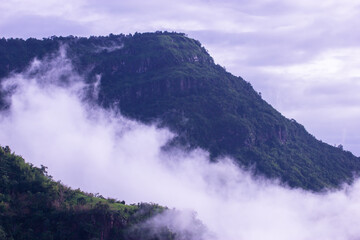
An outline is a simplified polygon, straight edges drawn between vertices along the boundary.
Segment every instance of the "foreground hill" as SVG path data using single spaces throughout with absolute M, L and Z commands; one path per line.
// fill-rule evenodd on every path
M 27 240 L 36 239 L 40 240 L 61 239 L 67 240 L 96 239 L 102 240 L 113 239 L 135 240 L 176 239 L 193 239 L 193 233 L 184 229 L 180 231 L 170 231 L 166 224 L 162 225 L 149 224 L 147 220 L 166 211 L 170 217 L 174 210 L 169 210 L 156 204 L 143 203 L 130 205 L 125 205 L 124 201 L 119 201 L 110 198 L 106 199 L 101 196 L 96 197 L 92 194 L 85 193 L 79 190 L 73 190 L 58 182 L 53 181 L 46 173 L 46 167 L 37 168 L 25 162 L 23 158 L 12 153 L 9 147 L 0 147 L 0 240 L 10 239 Z M 192 227 L 198 231 L 203 226 L 195 217 Z M 203 239 L 198 234 L 195 239 Z
M 22 71 L 34 57 L 42 58 L 55 52 L 62 46 L 66 46 L 67 52 L 77 71 L 87 76 L 87 81 L 94 82 L 96 74 L 101 76 L 101 82 L 98 103 L 105 107 L 118 107 L 124 115 L 146 123 L 157 121 L 160 126 L 167 127 L 178 134 L 169 147 L 176 145 L 188 148 L 200 147 L 209 151 L 213 160 L 223 156 L 232 156 L 240 166 L 254 168 L 256 174 L 264 175 L 270 178 L 277 178 L 293 187 L 298 187 L 317 191 L 327 187 L 336 187 L 345 182 L 351 182 L 354 173 L 360 172 L 360 159 L 348 152 L 319 141 L 294 120 L 287 119 L 261 98 L 248 82 L 227 72 L 220 66 L 215 64 L 211 57 L 198 41 L 188 38 L 183 34 L 158 32 L 130 35 L 112 35 L 105 37 L 78 38 L 74 37 L 56 37 L 40 40 L 0 39 L 0 77 L 5 77 L 12 71 Z M 2 99 L 2 106 L 6 108 L 6 103 Z
M 151 216 L 164 210 L 161 206 L 147 204 L 131 205 L 125 205 L 124 202 L 117 202 L 112 199 L 107 199 L 95 197 L 91 194 L 87 194 L 79 190 L 73 190 L 65 186 L 58 182 L 52 181 L 50 176 L 46 176 L 46 167 L 38 168 L 34 167 L 26 163 L 22 158 L 11 153 L 8 147 L 4 148 L 0 147 L 0 223 L 0 239 L 107 239 L 122 238 L 133 239 L 129 236 L 125 236 L 132 225 L 143 222 Z

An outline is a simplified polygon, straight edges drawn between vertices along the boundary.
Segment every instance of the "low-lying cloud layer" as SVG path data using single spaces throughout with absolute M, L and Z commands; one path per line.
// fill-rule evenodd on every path
M 184 211 L 193 210 L 209 231 L 209 235 L 217 239 L 230 240 L 290 239 L 294 240 L 317 239 L 347 240 L 360 238 L 360 182 L 355 182 L 353 186 L 345 186 L 343 190 L 318 194 L 288 188 L 264 179 L 254 179 L 251 173 L 241 170 L 229 159 L 223 159 L 217 163 L 209 163 L 208 153 L 200 149 L 189 152 L 174 149 L 169 152 L 161 149 L 174 135 L 166 129 L 159 129 L 153 125 L 145 125 L 125 118 L 113 111 L 105 110 L 84 101 L 84 94 L 95 89 L 81 81 L 82 77 L 73 72 L 71 65 L 64 53 L 53 59 L 43 62 L 35 61 L 26 72 L 14 75 L 7 79 L 2 86 L 3 89 L 14 89 L 8 100 L 12 103 L 9 110 L 0 114 L 0 144 L 9 146 L 28 161 L 38 166 L 42 164 L 49 167 L 49 173 L 56 179 L 72 187 L 121 199 L 127 202 L 154 202 Z M 193 227 L 185 221 L 184 216 L 180 214 L 180 220 L 173 216 L 172 227 Z M 165 216 L 154 220 L 154 224 L 169 219 Z

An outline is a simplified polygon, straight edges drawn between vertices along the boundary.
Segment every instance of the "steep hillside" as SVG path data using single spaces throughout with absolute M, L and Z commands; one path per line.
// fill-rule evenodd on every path
M 165 211 L 172 212 L 172 211 L 158 205 L 145 203 L 126 205 L 124 201 L 119 201 L 110 198 L 106 199 L 101 196 L 94 197 L 94 195 L 71 189 L 58 182 L 53 181 L 46 173 L 46 167 L 38 168 L 26 163 L 23 158 L 12 153 L 9 147 L 0 147 L 0 239 L 30 240 L 35 239 L 62 239 L 66 240 L 97 239 L 101 240 L 112 239 L 125 239 L 129 240 L 138 239 L 144 240 L 161 239 L 173 239 L 177 237 L 183 239 L 193 239 L 190 232 L 171 231 L 166 225 L 156 225 L 144 224 L 150 218 Z M 194 219 L 194 223 L 201 225 L 199 221 Z M 197 236 L 198 239 L 203 237 Z
M 248 82 L 227 72 L 220 66 L 215 64 L 211 57 L 198 41 L 188 38 L 183 34 L 158 32 L 130 35 L 112 35 L 105 37 L 78 38 L 74 37 L 54 37 L 50 39 L 38 40 L 1 39 L 0 44 L 0 77 L 4 77 L 12 71 L 21 71 L 35 55 L 40 58 L 55 52 L 61 46 L 66 46 L 67 52 L 77 71 L 87 76 L 87 81 L 94 82 L 96 74 L 101 76 L 101 81 L 98 102 L 105 107 L 119 107 L 124 115 L 145 122 L 157 122 L 162 126 L 167 127 L 179 134 L 169 146 L 178 145 L 188 148 L 200 147 L 209 151 L 213 160 L 221 156 L 232 156 L 241 166 L 254 167 L 256 173 L 272 178 L 278 178 L 291 186 L 318 191 L 326 187 L 336 187 L 342 183 L 351 181 L 354 173 L 358 173 L 360 169 L 360 160 L 348 152 L 319 141 L 294 120 L 287 119 L 264 101 Z

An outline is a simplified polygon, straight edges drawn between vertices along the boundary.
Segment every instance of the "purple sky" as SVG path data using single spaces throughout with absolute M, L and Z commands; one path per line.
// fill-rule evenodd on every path
M 358 1 L 345 0 L 341 1 L 328 0 L 322 1 L 305 0 L 301 1 L 280 1 L 262 0 L 243 1 L 227 0 L 223 1 L 201 0 L 168 1 L 163 0 L 145 1 L 134 0 L 128 1 L 103 1 L 65 0 L 61 1 L 49 0 L 45 1 L 35 0 L 8 0 L 0 2 L 0 36 L 5 37 L 40 38 L 55 35 L 107 35 L 111 33 L 129 33 L 162 30 L 185 32 L 191 37 L 200 40 L 217 62 L 235 75 L 239 75 L 251 82 L 255 89 L 262 93 L 262 97 L 288 118 L 294 118 L 316 137 L 330 144 L 341 144 L 356 155 L 360 156 L 360 129 L 357 125 L 360 121 L 360 34 L 357 28 L 360 22 L 360 5 Z

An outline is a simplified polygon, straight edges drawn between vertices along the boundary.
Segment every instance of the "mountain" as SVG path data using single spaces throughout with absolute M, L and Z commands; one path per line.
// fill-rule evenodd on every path
M 133 240 L 137 239 L 148 240 L 162 239 L 166 240 L 179 239 L 204 239 L 201 235 L 193 235 L 204 231 L 202 223 L 196 219 L 191 219 L 193 232 L 185 228 L 180 231 L 171 229 L 165 224 L 151 224 L 150 219 L 166 212 L 166 220 L 171 222 L 171 218 L 177 216 L 175 210 L 170 210 L 156 204 L 143 203 L 127 205 L 122 201 L 110 198 L 106 199 L 100 195 L 96 197 L 92 194 L 86 193 L 78 189 L 74 190 L 58 182 L 53 181 L 51 176 L 47 174 L 46 167 L 37 168 L 25 162 L 23 158 L 11 152 L 10 147 L 0 147 L 0 240 L 29 240 L 33 239 L 44 240 L 54 239 L 65 240 L 97 239 L 101 240 L 116 239 Z
M 351 182 L 354 174 L 360 172 L 360 159 L 349 152 L 320 141 L 306 131 L 304 127 L 292 119 L 287 119 L 262 99 L 249 82 L 228 72 L 222 67 L 216 64 L 203 46 L 196 40 L 189 38 L 184 34 L 163 32 L 128 35 L 110 35 L 106 37 L 79 38 L 75 37 L 53 37 L 41 40 L 33 39 L 0 39 L 0 78 L 4 78 L 13 72 L 21 72 L 35 56 L 40 59 L 48 57 L 57 52 L 59 48 L 64 47 L 76 70 L 85 77 L 89 83 L 96 82 L 96 76 L 101 76 L 99 95 L 96 102 L 106 108 L 118 107 L 123 115 L 146 123 L 157 122 L 160 127 L 166 127 L 178 134 L 167 147 L 175 146 L 190 149 L 199 147 L 209 151 L 212 161 L 224 156 L 230 156 L 242 167 L 253 169 L 256 175 L 280 180 L 290 186 L 316 191 L 339 186 L 344 182 Z M 7 104 L 2 96 L 1 106 L 6 109 Z

